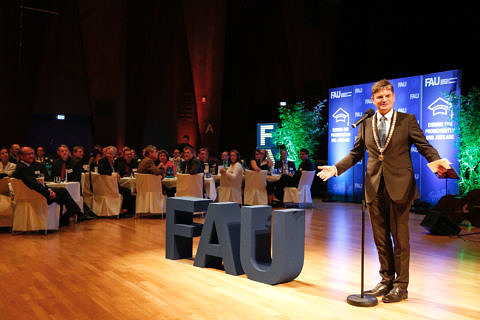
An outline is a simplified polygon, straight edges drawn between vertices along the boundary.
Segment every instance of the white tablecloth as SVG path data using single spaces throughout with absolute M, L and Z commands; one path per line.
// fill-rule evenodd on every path
M 269 183 L 278 182 L 281 176 L 282 175 L 267 175 L 266 177 L 266 181 Z M 212 177 L 215 181 L 215 183 L 219 183 L 220 181 L 220 175 L 212 175 Z M 243 183 L 242 183 L 244 186 L 244 175 L 243 178 Z
M 215 182 L 213 178 L 204 178 L 204 192 L 207 197 L 215 202 L 217 195 L 216 191 Z M 136 193 L 136 185 L 135 178 L 127 177 L 120 179 L 120 185 L 128 188 L 133 192 L 131 193 Z M 176 187 L 177 181 L 177 177 L 171 178 L 165 178 L 161 181 L 164 188 L 172 188 Z
M 67 190 L 72 198 L 77 204 L 80 208 L 81 212 L 83 212 L 83 199 L 81 195 L 80 188 L 80 183 L 78 182 L 56 183 L 52 182 L 48 182 L 47 181 L 46 186 L 50 188 L 63 188 Z

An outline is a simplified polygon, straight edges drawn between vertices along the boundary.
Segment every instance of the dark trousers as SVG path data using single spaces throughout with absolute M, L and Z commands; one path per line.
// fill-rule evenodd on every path
M 135 214 L 135 198 L 131 193 L 130 189 L 123 187 L 119 185 L 118 187 L 119 189 L 119 193 L 121 194 L 123 198 L 122 205 L 122 209 L 127 209 L 129 214 Z
M 282 201 L 283 201 L 284 193 L 284 187 L 298 187 L 299 179 L 300 181 L 300 176 L 296 175 L 291 176 L 284 174 L 282 174 L 279 180 L 273 184 L 273 188 L 271 188 L 276 198 Z M 268 184 L 267 186 L 267 193 L 268 191 Z
M 66 189 L 62 188 L 52 188 L 56 195 L 56 198 L 49 202 L 49 203 L 54 202 L 58 204 L 63 207 L 64 206 L 67 210 L 64 216 L 69 217 L 70 217 L 76 214 L 78 215 L 82 215 L 82 214 L 81 210 L 77 204 L 72 198 Z
M 368 211 L 370 216 L 374 240 L 376 245 L 380 264 L 380 274 L 382 278 L 382 283 L 407 288 L 409 280 L 409 260 L 410 256 L 409 233 L 408 223 L 409 221 L 410 202 L 400 204 L 393 202 L 388 194 L 383 178 L 382 178 L 376 198 L 372 202 L 367 204 Z

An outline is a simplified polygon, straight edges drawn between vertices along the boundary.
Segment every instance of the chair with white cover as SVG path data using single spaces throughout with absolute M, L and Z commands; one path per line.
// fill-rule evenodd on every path
M 123 196 L 119 192 L 117 180 L 117 176 L 102 175 L 95 173 L 91 173 L 92 177 L 93 196 L 92 207 L 92 211 L 98 216 L 119 216 L 122 205 Z
M 10 178 L 6 177 L 0 179 L 0 227 L 12 227 L 13 210 L 12 203 L 9 181 Z
M 138 173 L 135 175 L 136 179 L 136 188 L 137 192 L 136 203 L 136 211 L 135 215 L 141 213 L 162 214 L 166 213 L 166 195 L 163 194 L 162 185 L 162 178 L 160 175 L 146 174 L 140 174 Z
M 285 204 L 292 203 L 301 207 L 312 207 L 311 186 L 315 175 L 315 171 L 302 171 L 301 177 L 297 188 L 291 187 L 284 187 L 284 197 L 283 201 Z
M 234 164 L 235 167 L 232 172 L 227 170 L 227 172 L 221 174 L 219 187 L 217 189 L 218 198 L 218 202 L 236 202 L 242 205 L 242 191 L 243 169 L 238 162 Z M 230 167 L 229 170 L 233 170 Z
M 176 191 L 175 196 L 177 197 L 184 196 L 188 196 L 200 198 L 203 198 L 203 173 L 199 173 L 197 174 L 177 174 L 177 178 Z
M 266 187 L 266 181 L 267 171 L 263 170 L 259 171 L 245 170 L 245 177 L 244 200 L 244 205 L 268 205 L 268 197 Z
M 36 191 L 29 188 L 19 179 L 12 178 L 10 181 L 14 197 L 13 226 L 11 231 L 32 231 L 45 230 L 46 235 L 48 230 L 58 230 L 59 226 L 60 210 L 60 206 L 55 203 L 48 205 L 45 197 Z

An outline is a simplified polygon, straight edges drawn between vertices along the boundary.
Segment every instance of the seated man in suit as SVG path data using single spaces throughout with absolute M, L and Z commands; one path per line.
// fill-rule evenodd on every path
M 138 166 L 138 170 L 137 171 L 138 173 L 149 174 L 160 175 L 164 176 L 164 171 L 162 175 L 162 170 L 159 169 L 159 167 L 155 165 L 155 160 L 159 159 L 158 158 L 158 153 L 155 146 L 149 145 L 144 149 L 144 153 L 145 157 L 142 160 Z
M 121 177 L 128 177 L 132 175 L 134 169 L 137 169 L 138 165 L 138 162 L 133 159 L 133 154 L 131 149 L 129 148 L 123 150 L 123 157 L 116 160 L 115 163 L 117 170 Z
M 19 159 L 19 154 L 20 146 L 17 144 L 12 144 L 10 147 L 9 162 L 14 163 L 14 164 L 18 163 Z
M 55 202 L 63 206 L 65 206 L 67 211 L 60 217 L 60 226 L 68 225 L 70 216 L 77 215 L 79 221 L 92 218 L 88 216 L 85 216 L 65 188 L 48 188 L 41 184 L 37 181 L 35 171 L 33 165 L 35 156 L 33 148 L 27 147 L 22 147 L 19 152 L 20 160 L 16 167 L 13 177 L 22 180 L 26 186 L 42 194 L 46 199 L 48 204 Z
M 185 161 L 181 164 L 181 173 L 188 174 L 195 174 L 202 173 L 203 171 L 203 167 L 201 161 L 195 157 L 195 150 L 190 146 L 186 146 L 185 148 L 184 146 L 184 151 L 183 156 Z
M 299 166 L 298 170 L 296 172 L 293 176 L 294 177 L 289 177 L 288 186 L 291 187 L 298 187 L 299 182 L 303 171 L 315 171 L 315 169 L 314 165 L 310 159 L 309 158 L 309 151 L 304 148 L 300 150 L 300 158 L 302 162 Z
M 98 173 L 102 175 L 117 175 L 118 179 L 121 178 L 115 170 L 114 162 L 114 158 L 117 150 L 117 148 L 113 146 L 109 146 L 104 148 L 104 157 L 98 163 Z M 119 192 L 123 198 L 122 205 L 121 216 L 128 217 L 132 217 L 135 213 L 135 197 L 131 193 L 130 189 L 118 185 Z
M 52 172 L 52 177 L 59 177 L 63 180 L 73 181 L 80 182 L 81 180 L 82 167 L 82 163 L 75 159 L 70 156 L 70 152 L 68 146 L 63 144 L 58 147 L 57 153 L 60 157 L 53 161 Z

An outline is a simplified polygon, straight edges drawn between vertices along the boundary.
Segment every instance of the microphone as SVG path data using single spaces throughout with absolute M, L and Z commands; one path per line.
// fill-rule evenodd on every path
M 371 108 L 367 110 L 362 117 L 358 119 L 355 123 L 352 124 L 352 128 L 355 128 L 366 119 L 374 115 L 375 113 L 375 111 Z

